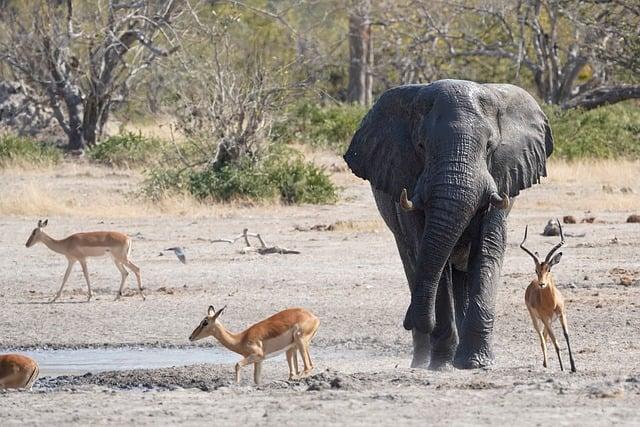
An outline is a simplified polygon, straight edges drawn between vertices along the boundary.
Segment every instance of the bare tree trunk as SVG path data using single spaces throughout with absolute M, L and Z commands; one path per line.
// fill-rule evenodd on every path
M 349 70 L 349 78 L 347 98 L 348 102 L 358 103 L 364 105 L 370 104 L 372 100 L 372 76 L 371 69 L 373 61 L 372 39 L 370 18 L 369 17 L 371 6 L 370 0 L 360 0 L 349 13 L 349 53 L 350 57 Z
M 630 99 L 640 99 L 640 85 L 621 85 L 619 86 L 600 87 L 586 92 L 571 99 L 562 105 L 563 109 L 576 108 L 592 109 L 603 105 L 615 103 Z

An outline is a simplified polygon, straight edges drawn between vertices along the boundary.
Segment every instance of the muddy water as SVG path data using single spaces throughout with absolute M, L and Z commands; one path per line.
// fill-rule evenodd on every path
M 46 350 L 32 350 L 19 352 L 34 358 L 40 365 L 40 376 L 78 375 L 89 372 L 93 373 L 105 371 L 159 368 L 207 363 L 217 364 L 238 362 L 239 356 L 219 347 L 203 348 L 160 348 L 138 347 L 120 347 L 118 348 L 101 348 Z M 6 352 L 0 350 L 0 354 Z

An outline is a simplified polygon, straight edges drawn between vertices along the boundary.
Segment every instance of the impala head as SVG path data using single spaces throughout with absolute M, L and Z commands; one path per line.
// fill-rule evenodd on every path
M 226 307 L 226 305 L 218 311 L 215 310 L 213 306 L 209 306 L 208 310 L 207 315 L 198 326 L 194 330 L 191 334 L 189 338 L 190 341 L 196 341 L 213 335 L 217 327 L 219 327 L 219 323 L 217 320 L 222 313 Z
M 38 220 L 38 222 L 37 226 L 32 232 L 25 245 L 26 247 L 30 247 L 41 240 L 42 233 L 43 233 L 42 229 L 47 226 L 48 222 L 48 219 L 43 220 Z
M 565 242 L 564 236 L 560 222 L 556 219 L 557 223 L 558 223 L 561 241 L 552 248 L 546 256 L 544 261 L 540 261 L 537 252 L 533 253 L 524 246 L 527 237 L 528 225 L 525 229 L 524 237 L 522 243 L 520 244 L 520 248 L 533 258 L 535 265 L 539 288 L 545 288 L 553 279 L 551 273 L 551 268 L 560 262 L 562 256 L 562 252 L 555 254 L 555 253 Z

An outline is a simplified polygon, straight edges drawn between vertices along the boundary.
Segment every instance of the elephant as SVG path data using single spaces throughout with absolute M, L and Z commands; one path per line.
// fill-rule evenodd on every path
M 362 120 L 343 158 L 356 176 L 369 181 L 378 210 L 394 237 L 411 293 L 411 301 L 404 318 L 404 328 L 412 331 L 413 345 L 412 367 L 442 369 L 452 365 L 460 369 L 480 368 L 491 364 L 494 359 L 491 339 L 494 324 L 496 295 L 506 244 L 506 221 L 514 200 L 520 191 L 540 182 L 540 178 L 547 175 L 546 161 L 553 151 L 553 137 L 547 118 L 533 97 L 521 88 L 508 84 L 481 84 L 469 81 L 446 79 L 424 84 L 398 86 L 384 92 Z

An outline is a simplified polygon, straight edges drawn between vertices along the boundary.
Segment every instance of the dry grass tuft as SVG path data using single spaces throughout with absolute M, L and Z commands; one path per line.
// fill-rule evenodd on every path
M 640 173 L 640 162 L 625 160 L 586 160 L 569 162 L 551 160 L 548 166 L 548 177 L 543 180 L 543 184 L 523 192 L 518 198 L 517 204 L 518 208 L 536 208 L 553 209 L 559 211 L 564 215 L 588 211 L 635 211 L 640 205 L 640 188 L 637 177 Z
M 640 161 L 622 160 L 588 160 L 574 161 L 570 162 L 561 160 L 550 160 L 548 167 L 548 178 L 545 182 L 561 184 L 589 184 L 608 185 L 622 187 L 633 187 L 638 185 L 637 177 L 640 173 Z
M 347 232 L 371 232 L 376 233 L 380 231 L 385 229 L 385 225 L 382 219 L 377 219 L 373 220 L 348 220 L 344 221 L 340 220 L 333 223 L 332 226 L 332 231 Z

